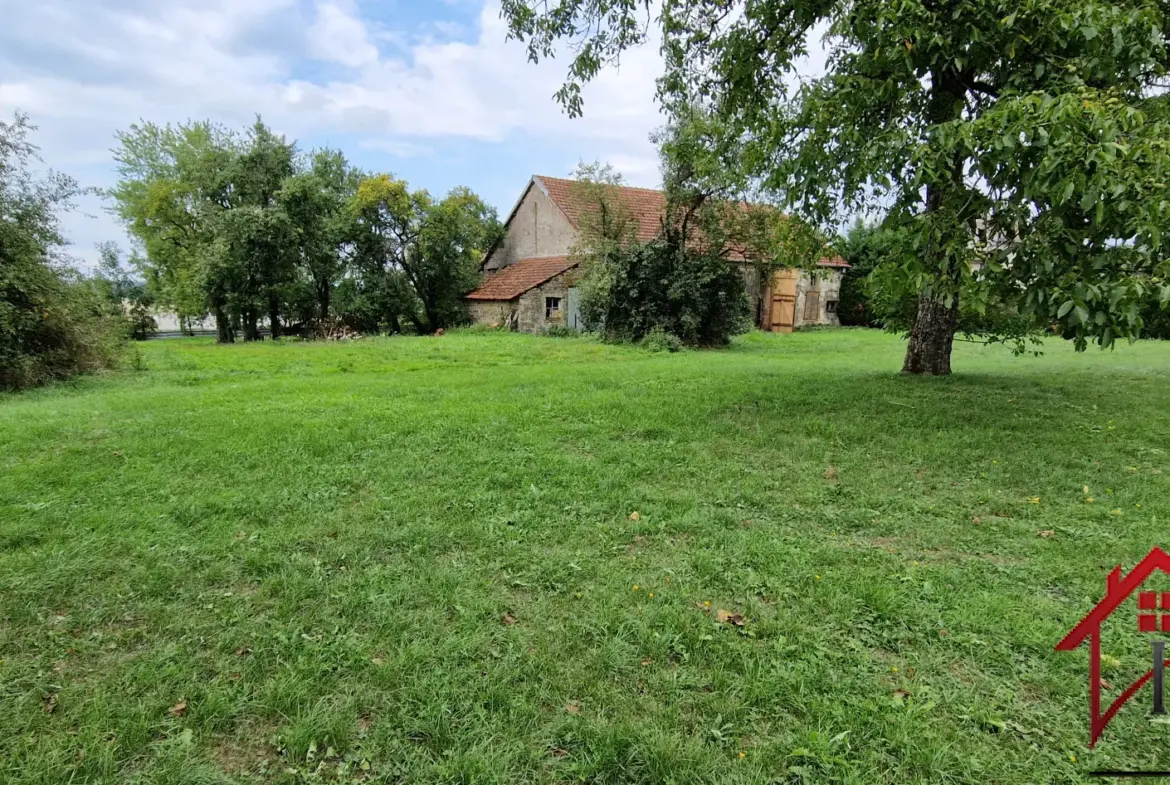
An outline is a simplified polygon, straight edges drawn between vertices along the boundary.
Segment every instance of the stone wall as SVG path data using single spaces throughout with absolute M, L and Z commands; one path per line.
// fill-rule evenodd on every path
M 467 304 L 471 323 L 478 325 L 503 325 L 511 312 L 517 308 L 517 300 L 503 301 L 468 300 Z
M 576 232 L 566 217 L 537 184 L 531 182 L 508 225 L 506 236 L 485 260 L 483 268 L 485 272 L 491 272 L 526 258 L 568 255 L 576 239 Z
M 814 275 L 806 272 L 802 273 L 798 283 L 794 327 L 818 325 L 827 325 L 838 326 L 840 323 L 836 312 L 830 312 L 829 302 L 838 304 L 843 273 L 840 269 L 825 269 Z M 815 306 L 811 301 L 815 294 Z
M 526 293 L 519 298 L 517 330 L 524 332 L 542 332 L 554 324 L 564 324 L 567 305 L 568 290 L 574 282 L 574 270 L 570 270 L 555 277 Z M 552 319 L 546 318 L 546 299 L 550 297 L 560 298 L 560 313 Z

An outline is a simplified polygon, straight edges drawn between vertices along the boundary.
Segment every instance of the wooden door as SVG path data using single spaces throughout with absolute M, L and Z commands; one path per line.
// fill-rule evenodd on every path
M 791 269 L 776 270 L 770 288 L 770 308 L 768 324 L 770 330 L 774 332 L 789 333 L 793 332 L 795 320 L 796 298 L 799 271 Z
M 809 289 L 805 295 L 805 303 L 803 319 L 803 323 L 816 325 L 821 323 L 820 302 L 820 294 L 818 289 Z

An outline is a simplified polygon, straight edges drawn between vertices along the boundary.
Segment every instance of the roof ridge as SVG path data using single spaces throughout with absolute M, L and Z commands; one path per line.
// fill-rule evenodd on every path
M 665 194 L 665 189 L 649 188 L 622 184 L 600 183 L 593 183 L 587 180 L 576 179 L 569 177 L 558 177 L 538 174 L 534 174 L 533 177 L 543 180 L 549 180 L 575 184 L 598 184 L 628 190 L 644 191 L 657 194 Z

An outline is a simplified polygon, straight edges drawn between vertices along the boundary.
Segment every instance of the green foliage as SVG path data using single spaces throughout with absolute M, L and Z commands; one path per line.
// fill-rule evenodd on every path
M 99 245 L 100 259 L 98 269 L 93 278 L 102 296 L 109 305 L 112 317 L 125 319 L 128 335 L 135 340 L 144 340 L 157 330 L 157 324 L 153 316 L 154 297 L 143 282 L 137 279 L 133 267 L 141 267 L 141 259 L 132 258 L 128 267 L 123 264 L 120 251 L 115 243 L 110 242 Z
M 845 236 L 839 239 L 835 250 L 852 266 L 843 275 L 840 293 L 838 316 L 842 326 L 882 326 L 882 318 L 875 312 L 870 302 L 869 281 L 871 273 L 884 261 L 890 259 L 902 249 L 903 239 L 899 237 L 897 232 L 857 220 Z M 909 316 L 912 320 L 916 303 L 909 296 L 911 310 Z
M 1141 334 L 1143 338 L 1170 340 L 1170 308 L 1165 307 L 1159 298 L 1151 297 L 1146 302 L 1141 311 L 1143 325 Z
M 38 179 L 33 172 L 38 168 L 37 148 L 27 138 L 34 129 L 23 115 L 17 114 L 11 122 L 0 121 L 0 389 L 22 389 L 85 372 L 110 367 L 118 358 L 121 320 L 113 317 L 101 292 L 67 267 L 62 253 L 64 242 L 59 231 L 59 217 L 81 190 L 72 179 L 54 172 Z
M 561 338 L 565 338 L 580 337 L 581 332 L 567 325 L 553 323 L 543 333 L 546 337 Z
M 777 195 L 807 219 L 824 224 L 844 213 L 892 206 L 890 224 L 906 232 L 906 252 L 895 261 L 919 302 L 904 370 L 916 373 L 950 373 L 949 354 L 962 303 L 977 272 L 975 312 L 1000 304 L 1034 328 L 1056 323 L 1079 347 L 1136 336 L 1145 299 L 1168 288 L 1170 249 L 1163 229 L 1170 220 L 1170 115 L 1163 85 L 1170 63 L 1168 7 L 1157 0 L 1037 0 L 1023 4 L 992 0 L 958 2 L 839 0 L 811 4 L 802 0 L 665 0 L 658 14 L 667 66 L 659 94 L 675 114 L 698 102 L 719 120 L 711 151 L 735 150 L 741 178 Z M 571 113 L 581 113 L 580 85 L 646 37 L 652 6 L 637 1 L 568 0 L 552 5 L 526 0 L 509 0 L 502 7 L 512 35 L 525 42 L 533 60 L 550 57 L 562 39 L 573 39 L 574 55 L 560 98 Z M 811 36 L 825 29 L 827 74 L 810 80 L 796 80 Z
M 589 329 L 601 331 L 611 340 L 639 341 L 657 329 L 675 336 L 688 346 L 725 346 L 730 337 L 748 329 L 750 313 L 742 271 L 719 253 L 685 249 L 666 241 L 658 240 L 645 243 L 636 243 L 589 255 L 584 265 L 580 282 L 582 318 Z
M 682 348 L 683 344 L 681 340 L 676 336 L 667 332 L 660 327 L 655 327 L 642 338 L 641 345 L 652 352 L 668 352 L 672 353 L 677 352 Z
M 400 331 L 400 320 L 407 320 L 422 334 L 467 322 L 466 308 L 462 298 L 479 284 L 479 264 L 486 251 L 503 233 L 495 211 L 467 188 L 455 188 L 442 200 L 436 203 L 426 191 L 410 191 L 407 183 L 383 174 L 361 180 L 348 208 L 355 223 L 355 265 L 367 307 L 373 307 L 392 331 Z

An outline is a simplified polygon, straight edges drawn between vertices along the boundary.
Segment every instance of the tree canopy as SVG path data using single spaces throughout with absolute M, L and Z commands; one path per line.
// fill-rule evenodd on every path
M 410 193 L 407 184 L 387 175 L 370 175 L 350 165 L 339 151 L 326 149 L 304 154 L 258 119 L 244 135 L 206 122 L 161 127 L 152 124 L 136 125 L 118 137 L 119 182 L 109 193 L 116 211 L 144 252 L 143 269 L 160 302 L 188 318 L 214 313 L 221 342 L 234 340 L 235 328 L 242 327 L 245 340 L 259 340 L 261 318 L 276 338 L 291 325 L 330 333 L 339 322 L 365 330 L 399 330 L 405 321 L 424 333 L 465 320 L 462 297 L 479 283 L 477 262 L 501 230 L 494 210 L 467 189 L 459 187 L 438 203 L 424 191 Z M 344 288 L 343 310 L 334 295 Z
M 719 120 L 718 149 L 733 150 L 740 187 L 755 185 L 776 195 L 800 215 L 824 224 L 864 208 L 888 210 L 890 224 L 904 229 L 910 252 L 898 256 L 902 279 L 918 298 L 904 372 L 947 374 L 961 300 L 1005 302 L 1037 326 L 1055 323 L 1082 348 L 1092 339 L 1104 346 L 1141 334 L 1140 305 L 1154 288 L 1169 298 L 1165 227 L 1170 214 L 1170 129 L 1164 85 L 1167 68 L 1167 8 L 1154 0 L 898 0 L 665 0 L 656 19 L 649 0 L 563 0 L 553 6 L 527 0 L 504 0 L 503 11 L 513 36 L 526 42 L 532 60 L 551 56 L 565 39 L 576 51 L 560 99 L 572 115 L 584 111 L 580 86 L 647 37 L 649 23 L 660 25 L 667 68 L 658 90 L 666 108 L 677 115 L 698 104 Z M 811 36 L 825 31 L 826 73 L 804 80 L 797 73 Z

